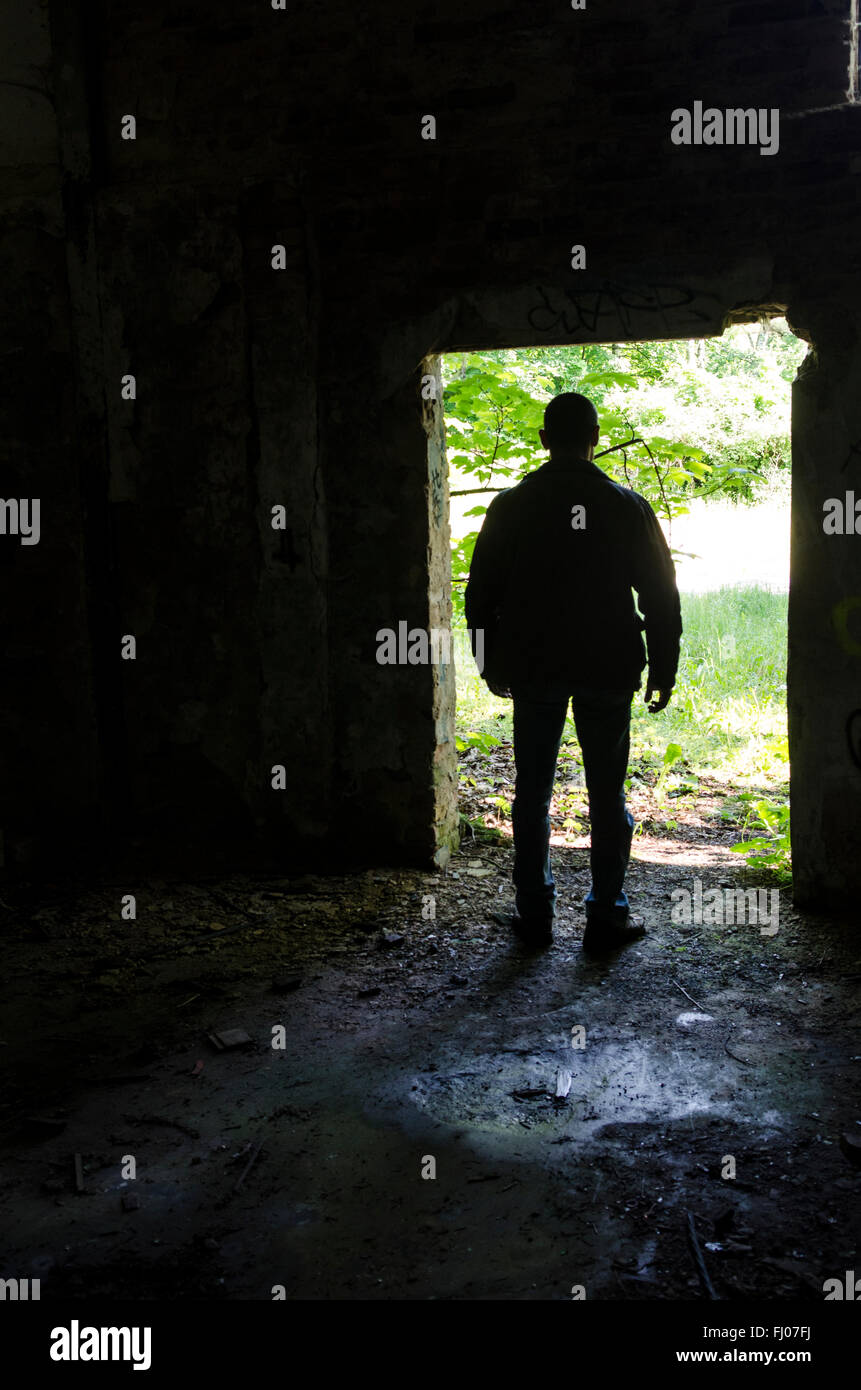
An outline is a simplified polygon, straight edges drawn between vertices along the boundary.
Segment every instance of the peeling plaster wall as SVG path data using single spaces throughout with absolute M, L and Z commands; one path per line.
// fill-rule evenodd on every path
M 853 537 L 832 545 L 815 530 L 856 428 L 859 111 L 845 106 L 849 50 L 845 4 L 824 0 L 641 9 L 613 0 L 575 12 L 548 0 L 526 7 L 444 0 L 413 12 L 383 0 L 276 11 L 261 0 L 135 4 L 15 3 L 5 17 L 8 80 L 37 86 L 0 88 L 6 129 L 0 231 L 6 305 L 3 351 L 12 386 L 3 405 L 8 495 L 43 495 L 43 542 L 29 551 L 4 544 L 0 561 L 26 603 L 4 608 L 7 691 L 1 824 L 12 846 L 55 842 L 100 819 L 122 847 L 158 854 L 159 837 L 222 864 L 225 844 L 279 863 L 444 859 L 456 824 L 452 672 L 441 667 L 380 666 L 375 633 L 386 626 L 442 627 L 447 620 L 447 500 L 440 404 L 422 399 L 421 379 L 449 349 L 717 334 L 727 321 L 782 307 L 818 347 L 818 365 L 798 388 L 790 704 L 795 848 L 801 892 L 849 896 L 861 873 L 837 808 L 857 820 L 861 773 L 850 756 L 844 718 L 859 705 L 856 654 L 831 639 L 827 613 L 861 589 Z M 694 103 L 781 110 L 779 152 L 670 145 L 670 112 Z M 138 637 L 137 661 L 119 662 L 121 634 Z M 571 244 L 587 246 L 588 270 L 570 270 Z M 420 139 L 424 114 L 437 117 L 437 140 Z M 120 399 L 123 374 L 136 375 L 136 400 Z M 286 506 L 287 530 L 271 529 L 271 506 Z M 137 140 L 119 138 L 126 113 L 137 117 Z M 274 764 L 286 768 L 286 791 L 270 787 Z M 285 269 L 270 268 L 274 244 L 285 247 Z

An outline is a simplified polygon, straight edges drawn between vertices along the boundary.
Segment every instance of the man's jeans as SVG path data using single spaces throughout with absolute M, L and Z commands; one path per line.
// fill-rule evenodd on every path
M 515 853 L 513 876 L 518 914 L 534 922 L 549 922 L 553 916 L 556 893 L 549 852 L 550 827 L 549 813 L 558 756 L 569 697 L 583 759 L 590 809 L 592 886 L 586 902 L 587 920 L 625 924 L 629 914 L 628 899 L 622 888 L 629 858 L 634 822 L 626 807 L 624 788 L 629 751 L 631 688 L 610 690 L 556 685 L 513 685 L 516 784 L 512 813 Z

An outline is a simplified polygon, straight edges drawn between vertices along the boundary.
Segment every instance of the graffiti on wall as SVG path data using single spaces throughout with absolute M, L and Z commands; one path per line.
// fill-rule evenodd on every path
M 850 445 L 849 451 L 841 467 L 841 472 L 845 471 L 855 455 L 861 458 L 861 439 Z
M 547 335 L 558 333 L 564 337 L 575 337 L 585 334 L 595 337 L 605 327 L 610 338 L 621 333 L 631 337 L 647 336 L 658 326 L 668 332 L 687 326 L 696 326 L 715 321 L 713 316 L 695 305 L 698 295 L 691 289 L 680 285 L 647 283 L 628 285 L 618 281 L 604 280 L 598 289 L 576 293 L 572 290 L 548 290 L 537 286 L 539 301 L 528 312 L 528 322 L 534 330 Z

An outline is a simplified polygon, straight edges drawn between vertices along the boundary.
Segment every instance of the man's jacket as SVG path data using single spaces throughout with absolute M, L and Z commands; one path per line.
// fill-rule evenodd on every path
M 665 539 L 650 504 L 636 492 L 615 483 L 595 464 L 570 455 L 553 458 L 492 500 L 476 542 L 465 599 L 466 620 L 471 633 L 484 629 L 484 677 L 493 685 L 510 689 L 512 683 L 566 680 L 573 684 L 610 688 L 639 688 L 646 659 L 642 633 L 646 632 L 650 683 L 662 692 L 674 685 L 682 626 L 674 565 Z M 637 591 L 639 614 L 631 591 Z

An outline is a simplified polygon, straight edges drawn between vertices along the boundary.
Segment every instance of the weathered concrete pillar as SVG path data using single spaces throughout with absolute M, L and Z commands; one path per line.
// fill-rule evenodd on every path
M 344 365 L 337 380 L 331 379 L 323 413 L 327 432 L 324 456 L 330 529 L 329 624 L 331 651 L 338 653 L 330 668 L 338 851 L 383 861 L 445 862 L 456 838 L 456 772 L 454 738 L 454 671 L 451 662 L 379 662 L 380 631 L 444 629 L 450 626 L 448 492 L 440 393 L 422 395 L 422 378 L 439 374 L 433 359 L 421 360 L 410 370 L 407 378 L 383 393 Z
M 854 496 L 861 500 L 861 446 L 861 307 L 817 307 L 815 323 L 805 316 L 815 349 L 805 362 L 793 387 L 793 469 L 789 627 L 788 707 L 791 772 L 791 819 L 795 901 L 808 908 L 839 909 L 854 905 L 861 890 L 859 827 L 861 820 L 861 534 L 854 534 Z
M 428 479 L 427 499 L 428 503 L 429 621 L 432 628 L 450 632 L 452 613 L 448 461 L 446 454 L 442 394 L 441 358 L 431 356 L 422 365 L 422 419 L 427 439 Z M 455 741 L 456 693 L 456 665 L 461 652 L 452 644 L 450 661 L 432 666 L 434 732 L 435 842 L 435 860 L 442 863 L 458 842 L 457 821 L 458 776 Z

